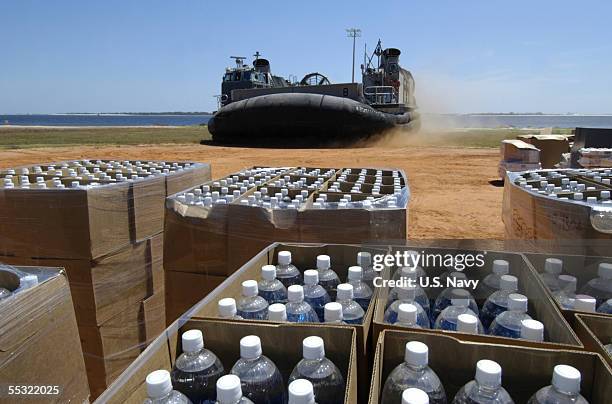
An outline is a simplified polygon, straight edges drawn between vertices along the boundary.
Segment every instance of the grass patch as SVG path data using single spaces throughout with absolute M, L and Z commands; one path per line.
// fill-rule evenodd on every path
M 503 128 L 495 129 L 472 129 L 444 131 L 430 133 L 426 131 L 420 133 L 416 135 L 416 141 L 420 144 L 434 146 L 468 147 L 481 148 L 499 148 L 501 140 L 510 139 L 514 139 L 518 136 L 532 133 L 537 134 L 539 130 L 530 130 Z M 571 134 L 571 129 L 564 129 L 558 128 L 553 130 L 553 134 L 562 134 L 567 135 Z
M 44 147 L 76 146 L 85 145 L 127 145 L 150 144 L 187 144 L 198 143 L 202 140 L 210 140 L 211 136 L 206 126 L 195 126 L 160 128 L 128 128 L 124 127 L 84 128 L 4 128 L 0 126 L 0 149 L 14 149 Z

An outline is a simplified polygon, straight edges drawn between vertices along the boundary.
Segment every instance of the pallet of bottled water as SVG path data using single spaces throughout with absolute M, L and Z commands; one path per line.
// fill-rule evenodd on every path
M 347 327 L 323 327 L 316 325 L 295 326 L 193 319 L 180 328 L 167 331 L 167 338 L 160 339 L 133 363 L 131 372 L 125 372 L 99 399 L 103 402 L 141 402 L 162 404 L 199 403 L 239 404 L 258 403 L 348 404 L 357 402 L 357 384 L 355 355 L 356 345 L 355 330 Z M 144 386 L 135 391 L 133 386 Z
M 400 170 L 359 168 L 268 167 L 254 167 L 176 194 L 168 199 L 166 205 L 166 227 L 167 239 L 172 239 L 172 247 L 165 251 L 165 270 L 224 276 L 231 274 L 259 251 L 274 241 L 357 243 L 378 240 L 402 240 L 406 238 L 407 207 L 410 193 L 405 174 Z
M 558 255 L 527 253 L 526 258 L 538 274 L 539 279 L 547 291 L 553 298 L 561 310 L 569 312 L 580 312 L 608 316 L 612 323 L 612 257 L 599 257 L 575 255 Z
M 599 355 L 591 352 L 488 344 L 460 340 L 452 336 L 425 332 L 420 333 L 385 330 L 377 342 L 369 403 L 376 404 L 451 403 L 456 404 L 478 403 L 503 404 L 525 403 L 534 404 L 588 404 L 608 404 L 612 395 L 612 372 Z
M 612 169 L 564 169 L 562 170 L 542 170 L 514 173 L 509 173 L 504 189 L 503 214 L 507 238 L 518 239 L 612 239 L 612 206 L 611 191 Z
M 374 337 L 384 329 L 411 330 L 429 330 L 442 333 L 450 333 L 458 338 L 508 344 L 548 345 L 552 344 L 567 348 L 581 347 L 580 342 L 573 333 L 569 325 L 525 259 L 522 254 L 488 251 L 451 249 L 430 247 L 418 249 L 398 248 L 392 250 L 396 257 L 407 258 L 399 261 L 404 266 L 396 266 L 382 272 L 380 277 L 374 280 L 379 293 L 373 319 Z

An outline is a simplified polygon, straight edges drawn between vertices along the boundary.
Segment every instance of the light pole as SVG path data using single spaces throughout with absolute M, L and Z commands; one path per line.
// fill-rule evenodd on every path
M 352 83 L 354 83 L 355 82 L 354 77 L 355 57 L 355 47 L 356 37 L 361 37 L 361 30 L 356 28 L 348 28 L 350 29 L 346 29 L 347 36 L 353 38 L 353 42 L 352 63 Z

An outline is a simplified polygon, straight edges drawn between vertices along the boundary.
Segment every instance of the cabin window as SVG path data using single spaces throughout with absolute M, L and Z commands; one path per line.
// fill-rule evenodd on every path
M 235 73 L 234 80 L 236 81 L 240 81 L 241 79 L 241 73 L 240 71 L 236 71 Z
M 228 82 L 228 81 L 232 81 L 232 73 L 226 73 L 224 76 L 223 81 Z
M 251 79 L 251 73 L 250 71 L 247 71 L 243 72 L 243 80 L 246 81 L 250 81 Z

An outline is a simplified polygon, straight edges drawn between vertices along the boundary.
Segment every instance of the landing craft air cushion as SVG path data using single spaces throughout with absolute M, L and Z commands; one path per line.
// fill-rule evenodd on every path
M 269 61 L 256 55 L 252 67 L 244 64 L 244 57 L 234 57 L 237 66 L 227 69 L 223 78 L 219 109 L 207 124 L 215 143 L 254 143 L 267 140 L 289 143 L 293 140 L 306 138 L 315 141 L 349 141 L 368 137 L 382 133 L 391 128 L 401 125 L 413 129 L 420 123 L 414 95 L 415 87 L 414 80 L 410 72 L 400 67 L 399 62 L 400 50 L 393 48 L 382 49 L 380 40 L 372 56 L 366 55 L 362 70 L 362 83 L 344 83 L 332 84 L 327 77 L 319 73 L 309 73 L 300 81 L 292 82 L 281 77 L 272 75 Z M 377 59 L 376 68 L 373 62 L 375 55 Z

